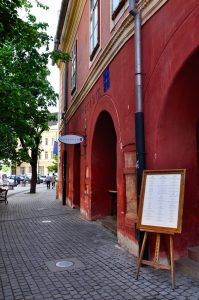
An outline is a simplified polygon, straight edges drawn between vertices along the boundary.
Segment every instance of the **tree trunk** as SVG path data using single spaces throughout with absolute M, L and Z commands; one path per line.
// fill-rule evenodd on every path
M 32 175 L 30 189 L 30 193 L 36 193 L 36 189 L 37 177 L 37 161 L 38 153 L 37 149 L 32 149 L 31 158 Z

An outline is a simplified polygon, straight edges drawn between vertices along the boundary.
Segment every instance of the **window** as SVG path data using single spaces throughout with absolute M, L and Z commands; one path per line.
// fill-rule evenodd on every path
M 112 20 L 114 20 L 124 5 L 126 1 L 127 0 L 112 0 Z
M 72 50 L 72 54 L 71 59 L 72 57 L 71 68 L 71 92 L 72 94 L 75 90 L 76 86 L 76 62 L 77 58 L 76 53 L 77 46 L 77 42 L 75 42 L 75 43 Z
M 54 157 L 53 151 L 51 151 L 51 159 L 55 158 Z
M 45 138 L 45 145 L 48 145 L 48 138 Z
M 99 46 L 99 21 L 98 23 L 99 15 L 99 1 L 97 0 L 90 0 L 90 60 L 92 60 Z
M 39 166 L 38 171 L 38 172 L 40 175 L 44 175 L 44 166 Z
M 54 145 L 54 138 L 52 138 L 52 145 Z
M 25 167 L 20 167 L 20 172 L 21 174 L 25 174 Z
M 45 159 L 48 159 L 48 152 L 45 152 Z
M 112 0 L 112 11 L 114 12 L 119 5 L 120 1 L 121 0 Z

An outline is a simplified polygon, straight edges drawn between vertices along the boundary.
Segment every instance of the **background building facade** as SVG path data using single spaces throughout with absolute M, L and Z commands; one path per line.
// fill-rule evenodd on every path
M 37 171 L 39 175 L 45 175 L 45 176 L 49 173 L 48 170 L 48 166 L 52 165 L 52 163 L 54 159 L 54 143 L 58 141 L 58 123 L 57 121 L 55 122 L 51 122 L 49 125 L 49 129 L 48 131 L 44 131 L 42 135 L 42 140 L 40 146 L 41 151 L 40 155 L 38 159 L 38 164 Z M 19 167 L 18 165 L 16 169 L 16 173 L 17 175 L 24 174 L 28 174 L 32 173 L 31 165 L 27 163 L 23 162 Z

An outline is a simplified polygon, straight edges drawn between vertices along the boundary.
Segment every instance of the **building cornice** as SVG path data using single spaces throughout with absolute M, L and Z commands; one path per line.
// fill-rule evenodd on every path
M 57 50 L 59 47 L 60 41 L 60 37 L 62 32 L 65 19 L 66 14 L 68 7 L 69 0 L 62 0 L 60 12 L 57 28 L 56 35 L 54 39 L 54 50 Z
M 85 98 L 91 90 L 96 82 L 102 74 L 104 70 L 111 62 L 124 45 L 134 34 L 134 22 L 133 17 L 129 14 L 125 19 L 119 28 L 116 32 L 111 38 L 106 47 L 99 53 L 99 57 L 95 63 L 92 67 L 88 76 L 84 84 L 81 89 L 76 95 L 73 99 L 72 103 L 65 115 L 67 122 L 70 119 L 79 107 Z M 142 16 L 142 25 L 148 21 L 152 16 L 154 14 L 169 0 L 144 0 L 140 2 L 138 8 L 141 12 Z M 64 44 L 71 46 L 74 40 L 75 39 L 71 40 L 72 36 L 66 40 Z M 76 24 L 75 28 L 72 33 L 77 32 L 78 22 L 74 21 L 74 24 Z M 60 126 L 60 130 L 62 130 L 63 125 L 61 122 Z M 67 32 L 67 28 L 71 28 L 69 27 L 65 28 L 65 32 Z M 85 0 L 81 2 L 85 5 Z M 83 9 L 84 5 L 80 8 Z M 69 49 L 69 46 L 66 47 Z
M 70 0 L 68 5 L 68 9 L 67 9 L 64 23 L 60 40 L 60 45 L 59 49 L 64 52 L 71 53 L 71 51 L 75 38 L 77 34 L 79 24 L 83 13 L 84 7 L 86 3 L 86 0 L 76 1 L 72 1 Z M 59 64 L 57 64 L 59 68 L 62 68 L 60 62 L 57 63 Z

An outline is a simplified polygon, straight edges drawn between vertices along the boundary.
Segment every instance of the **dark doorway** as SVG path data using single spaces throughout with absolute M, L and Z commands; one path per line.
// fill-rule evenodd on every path
M 95 128 L 92 145 L 92 151 L 91 186 L 92 190 L 91 209 L 91 215 L 93 219 L 102 218 L 107 216 L 111 216 L 116 218 L 117 214 L 117 179 L 116 181 L 117 165 L 116 163 L 117 159 L 117 154 L 116 150 L 117 140 L 116 134 L 113 122 L 110 114 L 104 111 L 99 115 Z
M 73 194 L 74 195 L 73 202 L 73 206 L 79 208 L 80 206 L 80 157 L 81 153 L 80 148 L 80 144 L 76 144 L 75 146 L 74 144 L 74 176 L 73 189 L 74 187 Z

